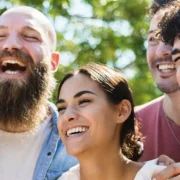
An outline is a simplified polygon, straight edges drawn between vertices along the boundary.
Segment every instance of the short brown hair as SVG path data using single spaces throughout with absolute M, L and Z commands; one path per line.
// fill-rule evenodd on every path
M 163 6 L 169 2 L 173 0 L 153 0 L 153 2 L 149 9 L 149 10 L 150 15 L 154 16 L 152 15 L 156 14 L 157 11 Z
M 166 11 L 158 26 L 160 30 L 160 36 L 164 42 L 169 44 L 173 45 L 174 41 L 174 40 L 176 37 L 180 32 L 180 2 L 178 1 L 172 1 L 166 5 L 163 9 L 163 11 Z

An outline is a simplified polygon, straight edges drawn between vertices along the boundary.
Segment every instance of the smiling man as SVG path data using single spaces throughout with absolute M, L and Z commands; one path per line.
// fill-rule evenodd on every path
M 56 44 L 56 34 L 54 28 L 46 17 L 40 12 L 30 7 L 22 6 L 9 9 L 0 16 L 0 179 L 17 180 L 32 180 L 57 179 L 63 172 L 68 170 L 71 166 L 77 164 L 76 160 L 66 154 L 64 146 L 60 140 L 56 125 L 57 125 L 57 112 L 53 104 L 48 102 L 48 98 L 50 98 L 55 85 L 55 79 L 52 72 L 57 69 L 59 62 L 59 54 L 55 52 Z
M 172 46 L 172 52 L 171 50 L 172 60 L 174 61 L 176 69 L 176 75 L 177 81 L 180 87 L 180 37 L 179 39 L 180 31 L 180 1 L 176 0 L 174 0 L 162 7 L 157 14 L 157 15 L 159 22 L 158 24 L 159 30 L 158 34 L 160 38 L 165 44 L 171 44 Z M 158 174 L 157 173 L 154 177 L 156 180 L 169 179 L 169 178 L 173 180 L 180 179 L 180 163 L 176 163 L 171 165 L 163 171 Z M 175 147 L 177 151 L 177 156 L 179 157 L 180 138 L 180 121 L 175 119 L 169 119 L 169 128 L 172 133 L 174 137 L 174 138 L 179 145 L 179 146 L 171 147 L 172 149 L 173 150 Z M 179 106 L 179 102 L 175 102 L 174 106 L 176 106 L 176 108 L 174 112 L 176 117 L 178 117 L 179 113 L 178 112 Z M 172 142 L 168 141 L 169 138 L 167 135 L 167 142 L 168 140 L 167 146 L 171 146 Z M 172 152 L 176 153 L 175 151 L 172 151 Z M 177 99 L 179 99 L 178 96 Z
M 172 1 L 172 2 L 165 6 L 166 14 L 162 17 L 160 22 L 159 25 L 161 31 L 160 32 L 162 38 L 165 43 L 173 44 L 172 45 L 173 47 L 171 55 L 172 55 L 172 58 L 175 63 L 176 69 L 177 70 L 176 75 L 177 80 L 179 85 L 180 85 L 180 1 Z
M 162 41 L 158 38 L 159 26 L 158 27 L 159 22 L 163 16 L 167 12 L 159 8 L 169 0 L 155 0 L 151 8 L 153 15 L 151 20 L 150 25 L 148 36 L 147 59 L 148 65 L 154 79 L 158 87 L 165 95 L 141 106 L 137 107 L 136 112 L 139 119 L 141 123 L 143 133 L 145 137 L 144 152 L 139 161 L 146 161 L 151 159 L 156 158 L 162 154 L 167 155 L 173 159 L 178 162 L 180 161 L 179 146 L 180 148 L 180 106 L 178 106 L 180 99 L 180 95 L 179 86 L 176 79 L 176 73 L 175 64 L 172 60 L 171 53 L 172 49 L 171 45 Z

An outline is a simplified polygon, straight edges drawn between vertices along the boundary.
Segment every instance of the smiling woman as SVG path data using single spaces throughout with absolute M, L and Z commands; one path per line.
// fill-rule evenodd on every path
M 102 65 L 91 63 L 73 72 L 67 74 L 62 81 L 59 86 L 57 106 L 59 112 L 58 129 L 61 137 L 66 147 L 67 152 L 77 158 L 80 165 L 74 167 L 60 177 L 59 180 L 64 180 L 95 179 L 102 180 L 111 179 L 115 180 L 124 179 L 128 180 L 137 179 L 139 180 L 145 178 L 143 174 L 147 168 L 147 164 L 142 168 L 142 164 L 131 161 L 132 160 L 137 160 L 142 154 L 142 145 L 141 141 L 142 137 L 139 131 L 135 117 L 134 108 L 131 92 L 126 81 L 120 72 Z M 157 168 L 157 166 L 153 164 L 151 172 L 145 173 L 147 177 L 151 177 L 153 173 L 153 168 Z

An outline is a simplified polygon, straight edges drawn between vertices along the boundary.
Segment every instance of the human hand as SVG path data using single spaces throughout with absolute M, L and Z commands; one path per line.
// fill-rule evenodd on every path
M 152 180 L 168 180 L 166 179 L 173 180 L 180 180 L 180 163 L 175 163 L 173 164 L 172 164 L 168 166 L 164 169 L 158 173 L 157 173 L 153 175 Z
M 167 166 L 171 164 L 174 164 L 175 162 L 175 161 L 166 155 L 160 155 L 157 162 L 158 165 L 162 165 Z

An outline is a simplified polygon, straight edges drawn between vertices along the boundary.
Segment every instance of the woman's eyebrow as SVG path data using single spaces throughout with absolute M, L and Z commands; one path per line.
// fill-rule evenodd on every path
M 90 91 L 86 90 L 82 91 L 81 91 L 74 95 L 74 99 L 75 98 L 82 96 L 84 94 L 91 94 L 96 95 L 96 94 Z
M 92 94 L 98 96 L 96 94 L 90 91 L 86 90 L 82 91 L 81 91 L 75 94 L 74 97 L 75 98 L 77 98 L 83 95 L 84 94 Z M 63 99 L 58 99 L 56 103 L 56 104 L 63 103 L 66 101 Z
M 171 53 L 171 55 L 175 55 L 180 53 L 180 49 L 176 49 L 178 48 L 174 49 Z M 175 62 L 179 60 L 180 58 L 180 57 L 178 57 L 173 60 Z
M 58 99 L 56 103 L 56 104 L 60 103 L 64 103 L 65 101 L 62 99 Z

